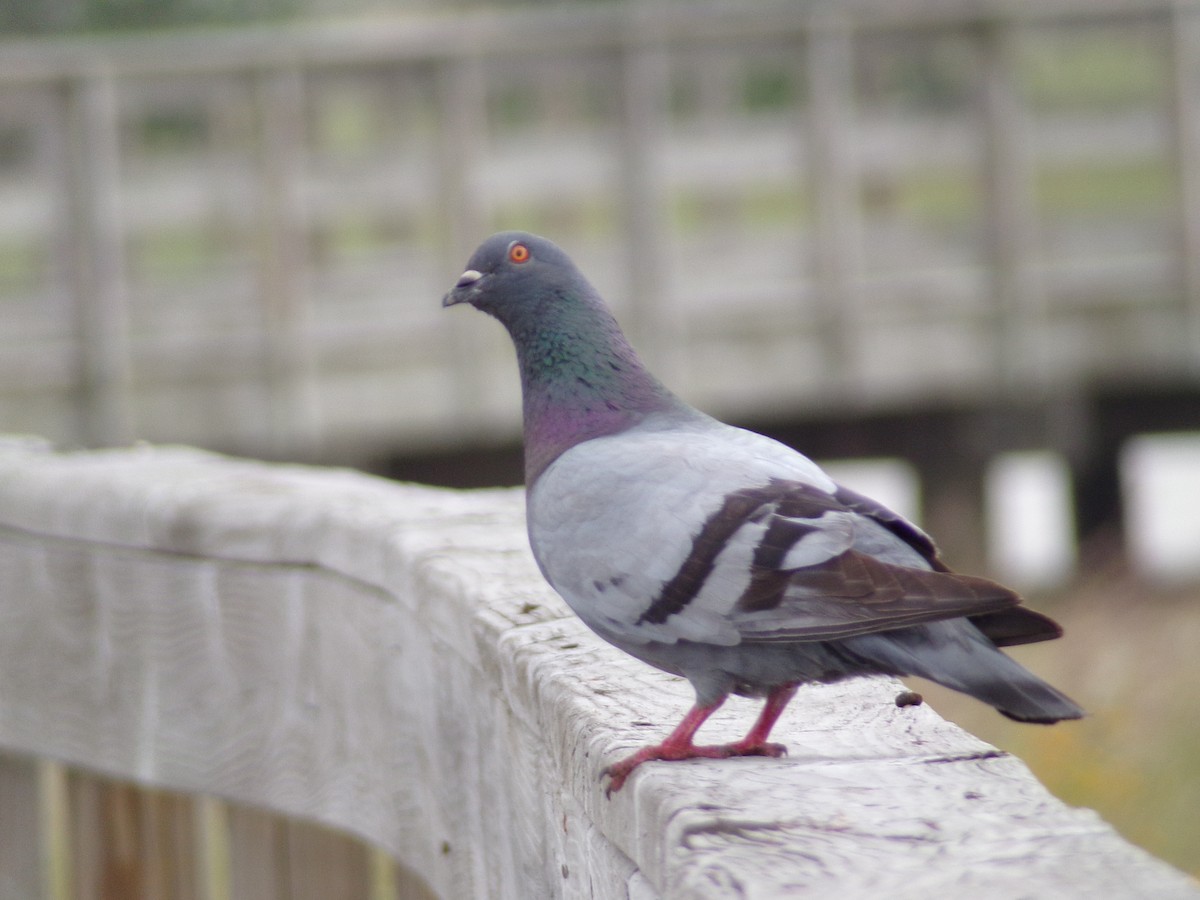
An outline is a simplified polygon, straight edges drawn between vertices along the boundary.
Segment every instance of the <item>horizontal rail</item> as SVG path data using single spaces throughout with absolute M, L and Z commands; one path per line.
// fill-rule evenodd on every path
M 607 298 L 649 364 L 686 399 L 720 416 L 791 418 L 830 408 L 889 411 L 965 404 L 985 408 L 1087 395 L 1115 381 L 1194 385 L 1200 366 L 1200 281 L 1190 248 L 1200 232 L 1197 75 L 1199 3 L 1188 0 L 854 2 L 842 3 L 616 4 L 131 36 L 95 36 L 0 43 L 0 295 L 8 312 L 0 329 L 1 417 L 11 427 L 90 447 L 139 439 L 187 442 L 274 458 L 363 461 L 438 443 L 507 441 L 520 417 L 510 350 L 485 321 L 441 313 L 436 303 L 480 238 L 502 227 L 542 230 L 569 250 Z M 1112 27 L 1098 38 L 1149 60 L 1168 57 L 1125 95 L 1051 100 L 1029 86 L 1063 37 L 1085 63 L 1106 44 L 1074 46 L 1075 23 Z M 908 38 L 937 43 L 929 57 Z
M 94 36 L 0 43 L 0 81 L 42 81 L 99 74 L 130 76 L 212 73 L 235 68 L 259 70 L 284 66 L 327 67 L 402 60 L 430 62 L 450 58 L 518 56 L 534 51 L 545 56 L 548 47 L 562 54 L 661 43 L 776 39 L 848 26 L 864 32 L 1010 22 L 1041 24 L 1112 21 L 1145 18 L 1197 6 L 1189 0 L 1003 0 L 967 4 L 951 0 L 923 0 L 898 4 L 884 0 L 829 1 L 810 4 L 783 2 L 689 4 L 686 9 L 667 4 L 598 6 L 590 9 L 540 9 L 536 11 L 459 13 L 426 17 L 407 15 L 391 19 L 200 31 L 162 36 Z
M 898 683 L 884 678 L 804 689 L 777 729 L 791 757 L 649 765 L 619 794 L 605 799 L 599 769 L 662 730 L 689 702 L 688 686 L 626 657 L 590 634 L 541 581 L 526 547 L 519 492 L 463 493 L 392 484 L 350 472 L 274 466 L 167 447 L 62 455 L 11 441 L 0 448 L 0 684 L 0 746 L 177 791 L 210 793 L 287 815 L 312 819 L 371 839 L 444 897 L 726 897 L 735 883 L 749 897 L 804 890 L 841 896 L 1012 896 L 1030 889 L 1053 896 L 1200 896 L 1192 880 L 1126 843 L 1092 812 L 1063 806 L 1036 782 L 1023 764 L 942 720 L 928 706 L 897 708 Z M 734 737 L 750 723 L 750 704 L 732 704 L 711 723 L 717 738 Z

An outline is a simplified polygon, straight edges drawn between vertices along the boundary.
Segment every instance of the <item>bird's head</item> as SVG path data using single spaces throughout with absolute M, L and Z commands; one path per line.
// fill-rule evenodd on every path
M 522 381 L 527 485 L 533 485 L 548 465 L 568 449 L 581 442 L 627 429 L 655 413 L 672 413 L 676 419 L 700 415 L 677 399 L 645 369 L 602 299 L 563 251 L 547 239 L 523 232 L 502 232 L 487 239 L 470 258 L 466 269 L 443 299 L 443 307 L 466 303 L 498 319 L 508 331 L 515 348 Z
M 506 324 L 511 324 L 525 315 L 536 314 L 536 309 L 548 300 L 577 294 L 586 283 L 568 256 L 549 240 L 523 232 L 501 232 L 490 237 L 475 251 L 455 285 L 443 298 L 443 307 L 466 303 L 492 315 Z

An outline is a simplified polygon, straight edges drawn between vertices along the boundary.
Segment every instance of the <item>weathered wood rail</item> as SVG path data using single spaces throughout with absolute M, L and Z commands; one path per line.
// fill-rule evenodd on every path
M 782 417 L 824 408 L 893 409 L 916 403 L 1040 402 L 1102 382 L 1196 383 L 1200 354 L 1200 7 L 1189 0 L 988 0 L 978 3 L 858 1 L 833 3 L 629 4 L 220 33 L 0 43 L 0 383 L 0 414 L 7 427 L 82 445 L 179 440 L 260 455 L 337 459 L 425 444 L 512 437 L 517 399 L 507 345 L 483 323 L 441 315 L 436 302 L 479 238 L 500 225 L 536 226 L 568 246 L 611 298 L 655 367 L 690 399 L 717 414 Z M 1134 99 L 1089 105 L 1085 99 L 1048 100 L 1030 88 L 1030 57 L 1044 60 L 1099 35 L 1110 59 L 1142 59 Z M 1063 172 L 1097 176 L 1102 208 L 1054 200 Z M 1122 194 L 1121 177 L 1150 187 Z
M 1200 897 L 1196 883 L 1124 841 L 1092 812 L 1066 807 L 1041 788 L 1022 763 L 941 720 L 929 707 L 896 708 L 897 683 L 883 679 L 804 690 L 777 731 L 791 749 L 789 758 L 649 766 L 609 801 L 596 776 L 603 765 L 656 732 L 688 702 L 687 685 L 649 670 L 595 639 L 543 585 L 527 552 L 518 491 L 463 493 L 389 483 L 350 472 L 275 466 L 162 447 L 61 455 L 25 442 L 0 446 L 0 747 L 7 753 L 49 758 L 139 784 L 223 798 L 360 835 L 404 864 L 413 890 L 450 898 L 888 896 Z M 20 767 L 0 766 L 0 796 L 27 800 L 0 806 L 4 864 L 25 858 L 24 896 L 59 897 L 44 882 L 66 876 L 27 863 L 46 848 L 45 828 L 13 819 L 55 781 L 20 781 Z M 185 896 L 230 897 L 230 878 L 250 884 L 259 821 L 208 816 L 200 833 L 222 863 Z M 711 725 L 716 738 L 735 737 L 754 711 L 733 703 Z M 76 869 L 76 897 L 105 896 Z M 128 864 L 133 837 L 116 828 Z

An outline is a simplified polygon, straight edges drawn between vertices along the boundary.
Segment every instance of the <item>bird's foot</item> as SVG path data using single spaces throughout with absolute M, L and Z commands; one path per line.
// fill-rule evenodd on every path
M 739 756 L 759 756 L 777 758 L 786 755 L 787 750 L 784 744 L 761 742 L 748 742 L 743 740 L 723 745 L 682 745 L 665 742 L 661 744 L 643 748 L 622 760 L 604 768 L 600 774 L 601 779 L 608 777 L 610 781 L 605 792 L 607 797 L 621 789 L 631 773 L 645 761 L 673 761 L 702 758 L 711 759 L 724 759 Z
M 751 743 L 742 741 L 723 746 L 728 750 L 727 756 L 759 756 L 777 758 L 787 755 L 787 747 L 783 744 L 778 743 L 760 742 Z

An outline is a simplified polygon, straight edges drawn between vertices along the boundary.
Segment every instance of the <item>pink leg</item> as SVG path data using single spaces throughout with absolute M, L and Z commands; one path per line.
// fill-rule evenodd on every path
M 643 748 L 622 760 L 601 770 L 601 778 L 608 776 L 611 780 L 606 790 L 606 796 L 619 791 L 632 771 L 643 762 L 654 760 L 677 760 L 705 756 L 705 748 L 697 747 L 692 743 L 695 733 L 713 712 L 723 704 L 725 697 L 708 706 L 695 705 L 666 739 L 660 744 Z
M 708 706 L 694 706 L 670 735 L 660 744 L 644 748 L 603 770 L 600 777 L 608 776 L 611 780 L 605 795 L 619 791 L 633 770 L 644 762 L 654 760 L 677 760 L 697 758 L 723 758 L 752 755 L 774 757 L 782 756 L 787 750 L 783 745 L 767 743 L 766 739 L 775 723 L 798 688 L 793 685 L 785 685 L 772 690 L 757 721 L 744 738 L 734 743 L 711 746 L 697 746 L 692 742 L 695 734 L 708 717 L 724 702 L 724 698 Z
M 778 757 L 786 753 L 786 747 L 781 744 L 767 743 L 767 738 L 774 725 L 798 689 L 798 685 L 784 685 L 771 690 L 758 719 L 743 739 L 728 746 L 737 750 L 732 755 L 759 755 Z

